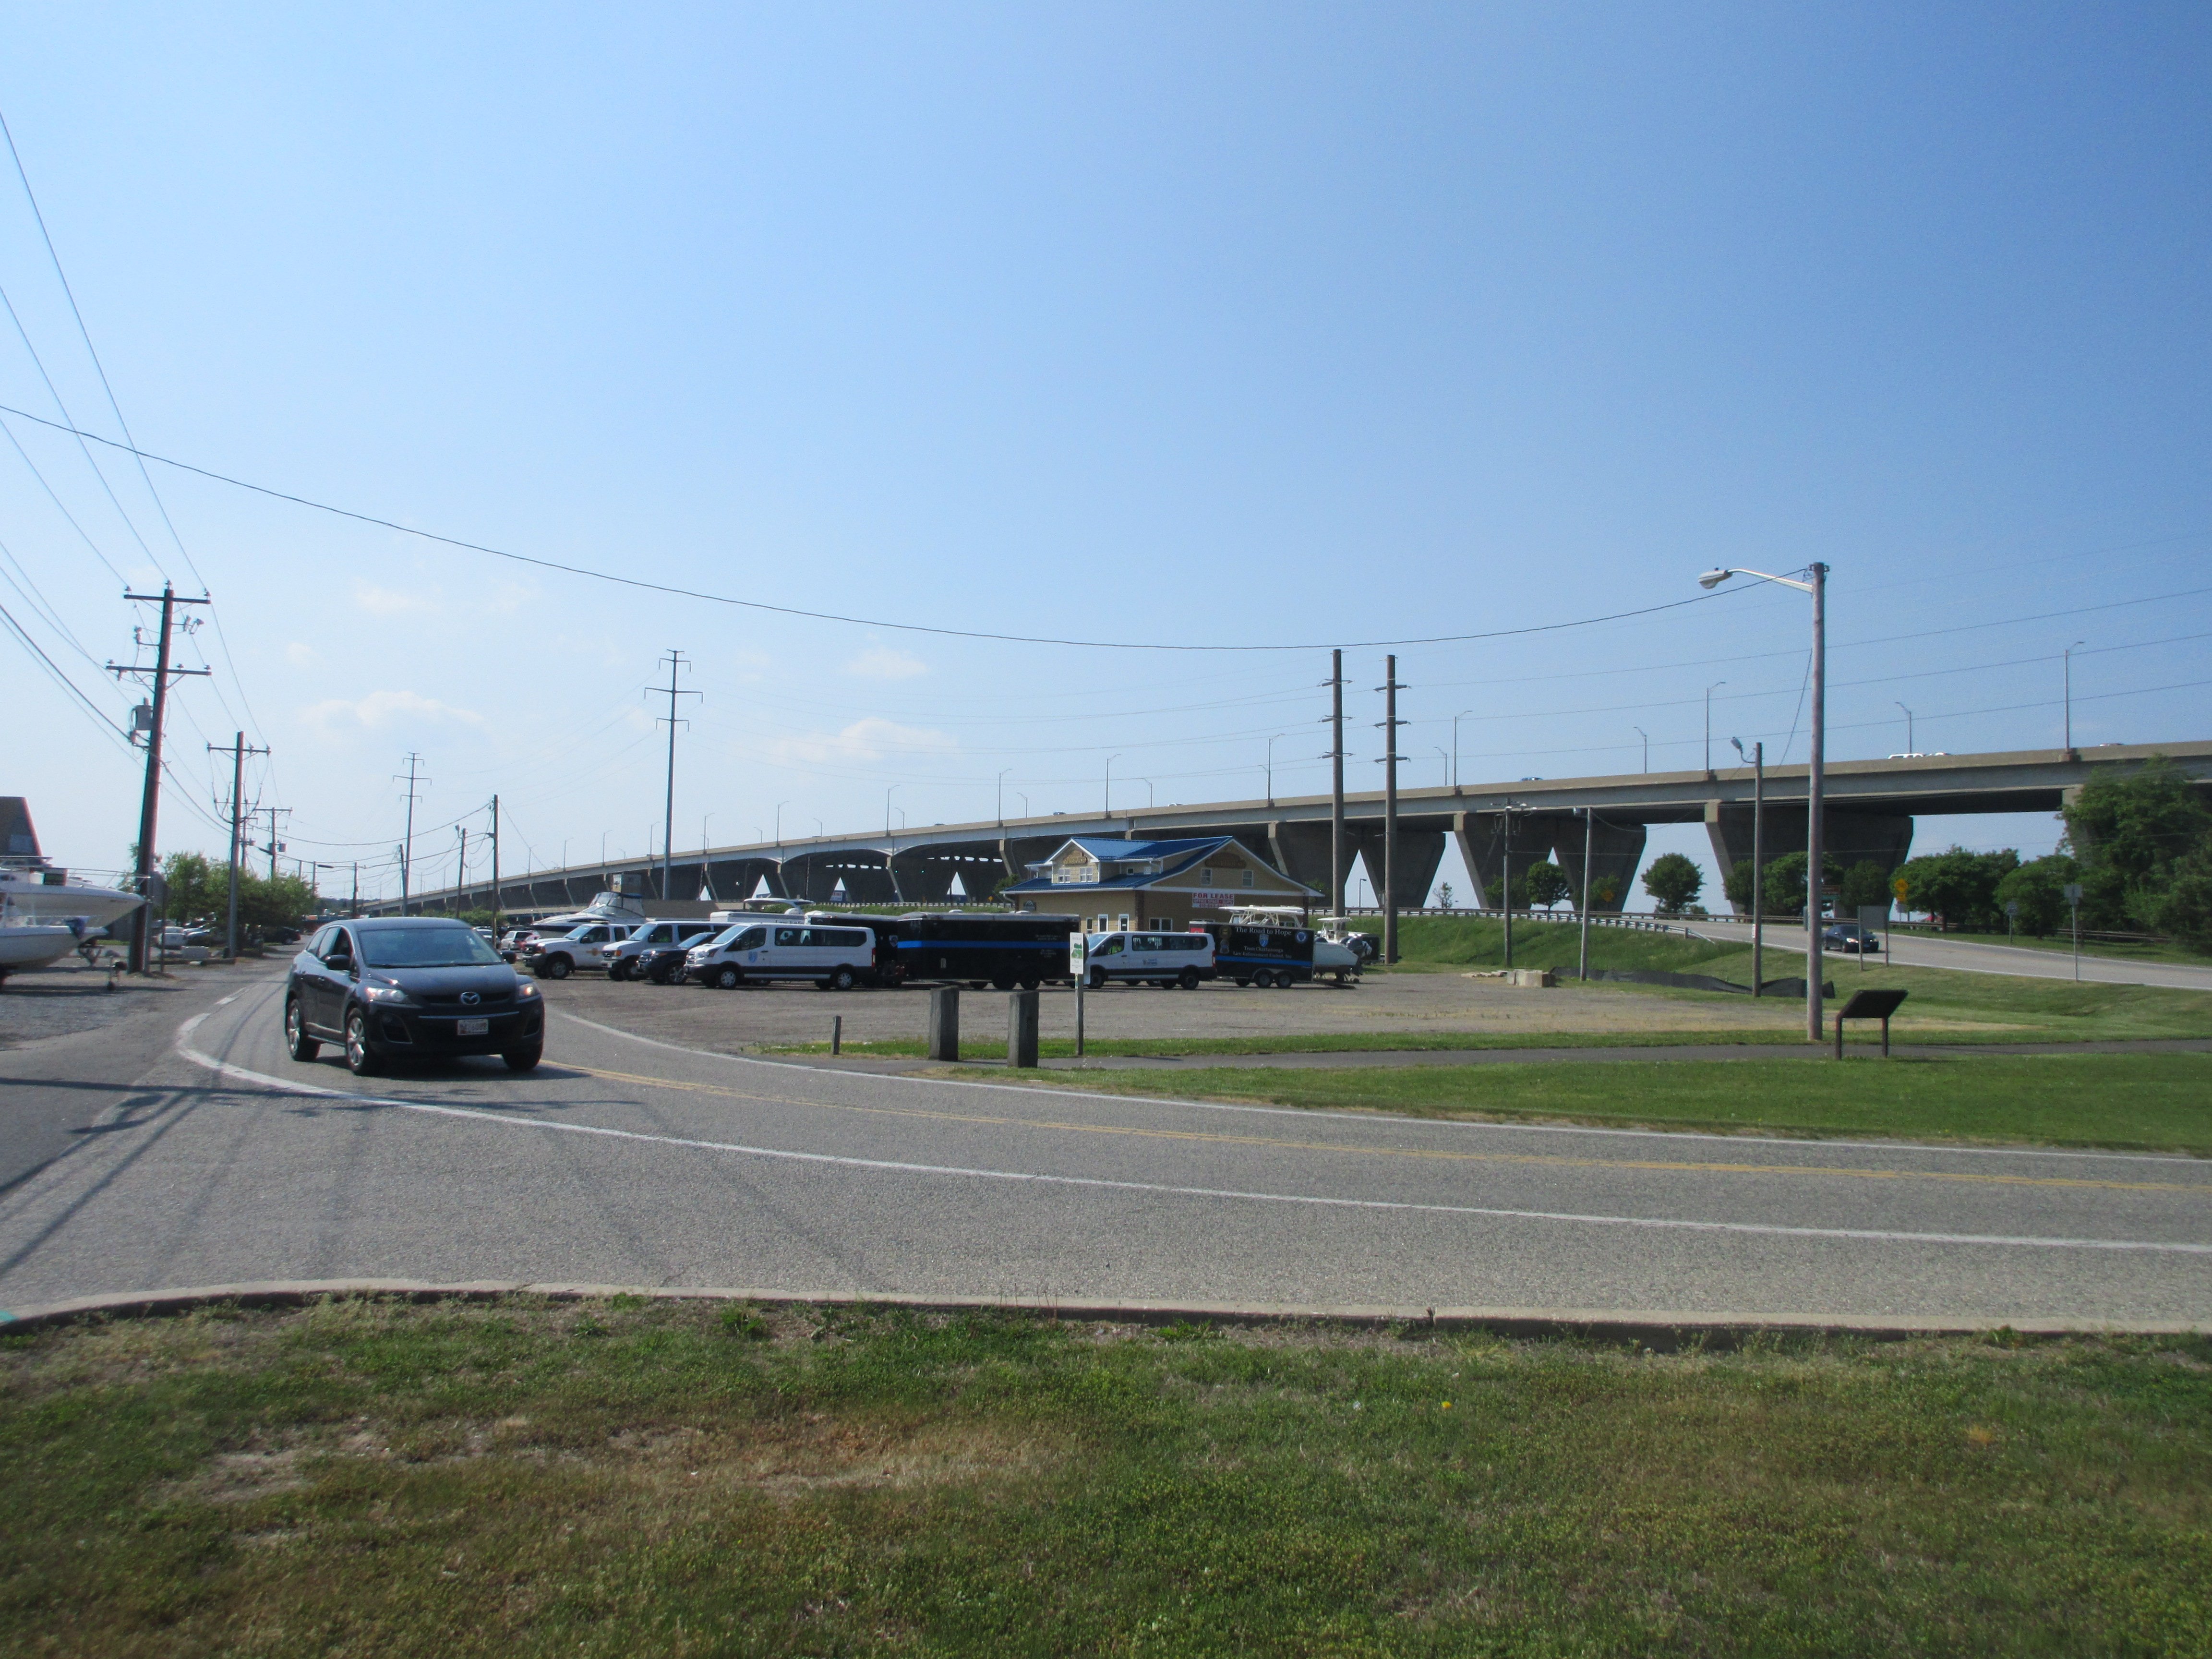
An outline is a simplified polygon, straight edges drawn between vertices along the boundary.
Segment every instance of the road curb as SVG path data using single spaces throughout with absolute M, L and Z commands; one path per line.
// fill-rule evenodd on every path
M 1254 1326 L 1320 1324 L 1407 1332 L 1480 1330 L 1512 1338 L 1563 1338 L 1669 1352 L 1686 1348 L 1728 1349 L 1760 1335 L 1850 1335 L 1876 1340 L 2009 1333 L 2019 1336 L 2212 1334 L 2212 1326 L 2181 1322 L 2125 1322 L 2064 1319 L 1898 1320 L 1847 1316 L 1776 1317 L 1724 1313 L 1634 1313 L 1616 1310 L 1130 1302 L 1086 1298 L 1016 1299 L 729 1287 L 677 1287 L 510 1281 L 432 1282 L 401 1279 L 260 1281 L 88 1297 L 0 1313 L 0 1331 L 13 1333 L 124 1317 L 172 1317 L 217 1304 L 282 1310 L 334 1299 L 483 1302 L 519 1295 L 573 1302 L 629 1296 L 653 1300 L 734 1302 L 771 1306 L 891 1307 L 921 1312 L 1004 1312 L 1081 1322 Z

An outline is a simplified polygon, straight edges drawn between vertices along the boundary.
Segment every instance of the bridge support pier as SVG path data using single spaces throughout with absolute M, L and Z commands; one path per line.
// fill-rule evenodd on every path
M 1406 828 L 1401 823 L 1397 837 L 1397 860 L 1392 887 L 1400 909 L 1418 908 L 1424 903 L 1442 861 L 1447 838 L 1443 830 Z M 1368 871 L 1377 905 L 1384 902 L 1382 888 L 1385 866 L 1385 832 L 1379 822 L 1346 824 L 1346 838 L 1352 851 L 1358 853 Z M 1325 871 L 1327 858 L 1327 825 L 1322 828 L 1322 856 Z M 1325 890 L 1328 882 L 1325 872 L 1316 884 Z
M 1843 871 L 1870 860 L 1891 874 L 1909 858 L 1915 827 L 1911 815 L 1828 807 L 1824 814 L 1824 849 Z M 1753 855 L 1753 814 L 1749 806 L 1709 803 L 1705 817 L 1709 841 L 1724 883 L 1737 863 L 1748 864 Z M 1803 854 L 1807 844 L 1808 813 L 1803 801 L 1769 803 L 1765 809 L 1764 856 L 1769 864 L 1792 853 Z M 1747 904 L 1733 907 L 1740 913 L 1748 913 Z
M 1330 832 L 1329 824 L 1279 820 L 1268 825 L 1268 862 L 1295 880 L 1323 894 L 1323 914 L 1333 914 L 1341 908 L 1341 894 L 1330 895 Z M 1401 829 L 1400 854 L 1404 854 L 1406 837 Z
M 1512 864 L 1517 872 L 1554 854 L 1572 885 L 1571 902 L 1580 905 L 1585 829 L 1582 817 L 1572 813 L 1513 813 Z M 1642 825 L 1613 826 L 1601 817 L 1593 835 L 1592 912 L 1615 915 L 1626 907 L 1646 843 L 1646 831 Z M 1497 811 L 1455 814 L 1454 830 L 1474 888 L 1476 905 L 1485 908 L 1503 908 L 1506 815 Z

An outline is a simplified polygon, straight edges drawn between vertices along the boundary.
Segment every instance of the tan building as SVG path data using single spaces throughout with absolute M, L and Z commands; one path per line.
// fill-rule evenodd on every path
M 1026 909 L 1077 915 L 1089 931 L 1184 930 L 1194 921 L 1225 921 L 1231 909 L 1246 906 L 1291 906 L 1308 911 L 1320 895 L 1278 871 L 1232 837 L 1146 841 L 1081 836 L 1071 839 L 1044 861 L 1030 866 L 1030 878 L 1000 890 L 1000 897 Z

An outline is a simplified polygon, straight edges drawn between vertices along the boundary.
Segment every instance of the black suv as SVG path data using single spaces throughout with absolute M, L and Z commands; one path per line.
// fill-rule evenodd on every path
M 498 1054 L 514 1072 L 528 1072 L 541 1060 L 544 1026 L 544 1003 L 537 986 L 520 976 L 474 931 L 457 920 L 410 918 L 351 921 L 323 927 L 294 958 L 287 986 L 283 1023 L 289 1051 L 295 1061 L 313 1060 L 324 1039 L 343 1042 L 348 1068 L 356 1075 L 374 1075 L 392 1060 Z

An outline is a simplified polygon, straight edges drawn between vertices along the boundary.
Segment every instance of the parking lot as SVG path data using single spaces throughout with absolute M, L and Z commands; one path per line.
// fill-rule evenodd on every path
M 1337 1033 L 1472 1034 L 1673 1033 L 1792 1027 L 1802 1020 L 1802 1006 L 1792 1001 L 1656 992 L 1642 987 L 1563 983 L 1551 989 L 1519 989 L 1449 972 L 1372 973 L 1353 988 L 1314 985 L 1261 992 L 1217 981 L 1190 992 L 1116 986 L 1086 994 L 1085 1030 L 1091 1039 L 1241 1038 Z M 847 1043 L 921 1039 L 925 1035 L 929 997 L 924 988 L 825 994 L 805 986 L 719 990 L 609 981 L 581 973 L 568 981 L 542 982 L 550 1007 L 636 1033 L 698 1048 L 734 1053 L 827 1041 L 839 1016 Z M 1005 1037 L 1006 993 L 962 988 L 962 1022 L 968 1042 L 980 1052 Z M 1042 993 L 1042 1036 L 1072 1037 L 1075 1025 L 1073 991 L 1048 988 Z

